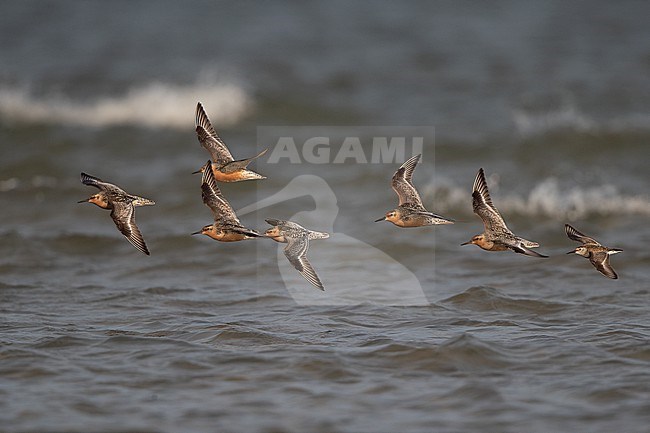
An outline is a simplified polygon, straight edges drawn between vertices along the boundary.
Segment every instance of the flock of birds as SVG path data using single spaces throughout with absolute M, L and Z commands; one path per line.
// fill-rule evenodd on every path
M 214 222 L 191 234 L 202 234 L 221 242 L 231 242 L 264 237 L 287 244 L 283 251 L 288 260 L 301 275 L 315 287 L 324 290 L 324 286 L 306 256 L 310 240 L 329 238 L 328 233 L 309 230 L 295 222 L 270 218 L 265 221 L 272 226 L 262 234 L 243 225 L 219 188 L 217 182 L 237 182 L 247 180 L 265 179 L 265 177 L 247 168 L 251 162 L 265 154 L 267 149 L 248 159 L 235 160 L 227 147 L 216 132 L 200 102 L 196 106 L 195 128 L 199 142 L 209 152 L 211 157 L 196 173 L 202 173 L 201 189 L 203 202 L 213 212 Z M 481 167 L 476 176 L 472 190 L 473 210 L 483 221 L 484 231 L 461 245 L 473 244 L 487 251 L 511 251 L 530 256 L 544 258 L 549 257 L 533 251 L 540 244 L 517 236 L 508 228 L 503 218 L 491 200 L 484 172 Z M 135 207 L 155 204 L 153 200 L 129 194 L 118 186 L 82 172 L 81 179 L 83 184 L 98 188 L 99 192 L 78 203 L 90 202 L 103 209 L 111 210 L 111 217 L 119 230 L 133 246 L 145 254 L 150 254 L 143 237 L 135 222 Z M 412 180 L 413 173 L 422 155 L 418 154 L 404 162 L 393 175 L 391 184 L 399 199 L 398 206 L 376 221 L 388 221 L 401 228 L 453 224 L 454 220 L 432 213 L 425 208 Z M 566 254 L 576 254 L 587 258 L 596 269 L 605 276 L 614 279 L 619 278 L 609 262 L 609 256 L 621 252 L 619 248 L 609 248 L 580 232 L 569 224 L 565 224 L 565 232 L 569 238 L 582 244 Z

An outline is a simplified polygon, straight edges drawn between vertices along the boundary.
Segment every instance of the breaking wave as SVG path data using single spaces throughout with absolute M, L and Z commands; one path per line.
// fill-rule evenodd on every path
M 532 137 L 564 130 L 574 131 L 580 133 L 614 133 L 637 132 L 650 132 L 650 116 L 646 113 L 631 113 L 627 115 L 603 120 L 596 120 L 569 103 L 557 108 L 544 111 L 531 111 L 523 109 L 515 109 L 512 113 L 512 119 L 516 132 L 523 137 Z
M 508 214 L 517 214 L 526 216 L 537 215 L 544 215 L 552 218 L 573 220 L 591 215 L 618 215 L 627 214 L 646 215 L 650 216 L 650 197 L 643 195 L 627 195 L 623 193 L 615 186 L 608 184 L 588 187 L 576 186 L 568 188 L 562 187 L 557 178 L 546 178 L 534 186 L 527 195 L 500 195 L 496 204 L 501 212 Z M 461 188 L 443 180 L 424 189 L 426 199 L 434 199 L 435 207 L 441 211 L 451 208 L 466 208 L 468 204 L 468 196 L 467 187 Z
M 58 123 L 70 125 L 84 125 L 98 127 L 121 125 L 131 125 L 162 128 L 185 129 L 194 122 L 194 108 L 197 102 L 201 101 L 209 111 L 211 120 L 218 125 L 234 124 L 242 119 L 249 111 L 252 105 L 250 98 L 241 86 L 226 82 L 200 81 L 189 85 L 181 85 L 159 82 L 150 83 L 139 87 L 133 87 L 123 94 L 99 97 L 93 100 L 78 100 L 62 94 L 52 94 L 41 96 L 35 96 L 26 88 L 16 88 L 0 87 L 0 118 L 13 122 L 32 123 Z

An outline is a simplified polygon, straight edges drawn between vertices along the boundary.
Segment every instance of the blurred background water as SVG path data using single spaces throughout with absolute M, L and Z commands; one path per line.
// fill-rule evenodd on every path
M 0 3 L 0 431 L 500 431 L 646 431 L 650 421 L 649 222 L 650 92 L 650 7 L 644 2 L 396 2 L 24 1 Z M 388 181 L 401 161 L 381 164 L 293 164 L 286 160 L 268 163 L 269 154 L 251 165 L 268 180 L 222 185 L 223 192 L 237 210 L 285 190 L 280 202 L 241 216 L 244 224 L 264 230 L 264 218 L 301 216 L 313 229 L 333 232 L 331 239 L 314 242 L 308 254 L 327 288 L 322 295 L 290 269 L 277 244 L 265 240 L 226 244 L 188 235 L 212 220 L 200 199 L 199 178 L 190 174 L 209 158 L 194 134 L 194 107 L 199 100 L 237 159 L 275 144 L 259 140 L 258 128 L 271 126 L 291 132 L 305 125 L 349 128 L 367 144 L 374 127 L 430 126 L 436 139 L 426 141 L 414 180 L 429 209 L 458 220 L 456 225 L 405 230 L 373 222 L 397 203 Z M 515 233 L 540 242 L 546 261 L 458 246 L 483 228 L 471 209 L 471 185 L 478 167 L 485 168 L 493 199 Z M 81 170 L 156 201 L 156 206 L 137 209 L 138 224 L 153 254 L 146 258 L 124 241 L 105 211 L 77 202 L 95 192 L 78 181 Z M 565 222 L 624 252 L 611 260 L 621 279 L 602 278 L 583 258 L 563 254 L 576 246 L 562 233 Z M 419 289 L 415 306 L 391 296 L 411 283 Z M 363 296 L 335 305 L 341 286 Z

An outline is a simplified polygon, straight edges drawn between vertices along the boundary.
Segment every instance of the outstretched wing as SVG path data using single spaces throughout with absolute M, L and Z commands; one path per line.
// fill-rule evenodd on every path
M 474 182 L 472 195 L 473 199 L 473 211 L 482 219 L 486 231 L 506 232 L 511 233 L 502 217 L 497 209 L 493 204 L 489 193 L 483 169 L 481 167 L 477 174 Z
M 110 192 L 122 193 L 128 195 L 125 191 L 113 184 L 103 181 L 98 178 L 82 172 L 81 175 L 81 182 L 86 185 L 95 187 L 103 191 Z
M 600 273 L 609 278 L 614 279 L 618 278 L 617 274 L 612 267 L 609 260 L 609 255 L 605 252 L 597 252 L 590 255 L 589 259 L 592 264 Z
M 287 224 L 287 221 L 283 220 L 274 219 L 270 218 L 268 218 L 264 220 L 269 224 L 273 226 L 283 226 Z
M 228 202 L 223 196 L 217 185 L 214 175 L 210 166 L 210 162 L 209 159 L 203 169 L 201 189 L 203 202 L 212 210 L 215 221 L 219 221 L 223 223 L 227 223 L 241 225 L 241 224 L 230 204 Z
M 310 263 L 305 256 L 309 246 L 309 239 L 306 235 L 298 238 L 288 238 L 288 243 L 284 250 L 284 254 L 295 269 L 299 271 L 302 276 L 313 285 L 321 290 L 324 290 L 324 286 Z
M 203 108 L 202 104 L 199 101 L 196 108 L 196 120 L 195 118 L 196 131 L 200 144 L 209 152 L 213 161 L 219 165 L 223 165 L 234 160 L 229 150 L 223 141 L 217 134 Z
M 514 252 L 526 255 L 533 257 L 546 258 L 549 256 L 541 254 L 525 246 L 523 243 L 520 242 L 515 245 L 510 246 L 510 247 Z
M 399 205 L 410 204 L 414 207 L 421 207 L 422 205 L 421 199 L 417 191 L 412 182 L 412 176 L 415 169 L 422 154 L 419 154 L 412 157 L 402 164 L 392 177 L 392 187 L 398 196 L 399 200 Z
M 434 224 L 452 224 L 456 221 L 455 220 L 427 211 L 416 211 L 411 215 L 418 216 L 418 215 L 433 218 Z
M 135 222 L 135 213 L 134 206 L 129 203 L 121 201 L 115 201 L 113 205 L 111 216 L 120 232 L 124 235 L 131 244 L 146 255 L 150 255 L 149 251 L 141 233 Z
M 585 244 L 590 244 L 601 245 L 596 240 L 583 234 L 569 224 L 565 224 L 565 231 L 568 237 L 573 240 Z
M 229 229 L 233 231 L 247 236 L 252 238 L 259 237 L 263 237 L 256 230 L 250 229 L 240 225 L 231 225 L 233 226 L 228 226 Z
M 264 155 L 269 149 L 265 149 L 253 157 L 241 160 L 233 161 L 229 163 L 224 167 L 223 171 L 227 173 L 232 172 L 243 169 L 246 169 L 249 164 L 254 160 Z

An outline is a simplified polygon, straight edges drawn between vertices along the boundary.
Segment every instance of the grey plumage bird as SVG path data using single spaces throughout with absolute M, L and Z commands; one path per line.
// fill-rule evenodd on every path
M 602 245 L 594 239 L 580 232 L 569 224 L 565 224 L 565 232 L 569 238 L 583 244 L 574 250 L 567 252 L 567 254 L 576 254 L 589 259 L 590 263 L 602 274 L 607 277 L 612 279 L 616 279 L 619 277 L 610 264 L 609 256 L 623 251 L 622 249 L 614 248 L 610 248 Z
M 265 236 L 269 237 L 278 242 L 288 244 L 284 249 L 284 254 L 295 269 L 299 271 L 302 276 L 313 285 L 321 290 L 324 290 L 324 286 L 306 256 L 310 240 L 323 239 L 330 237 L 328 233 L 309 230 L 294 222 L 274 219 L 266 219 L 267 223 L 273 226 L 265 232 Z
M 81 180 L 83 184 L 98 188 L 99 192 L 84 200 L 79 201 L 79 203 L 89 202 L 94 204 L 103 209 L 111 210 L 111 217 L 119 230 L 127 239 L 132 245 L 145 254 L 151 255 L 146 245 L 143 237 L 135 221 L 135 207 L 140 206 L 155 205 L 154 201 L 141 197 L 129 194 L 122 189 L 113 184 L 103 181 L 100 179 L 82 172 L 81 175 Z

